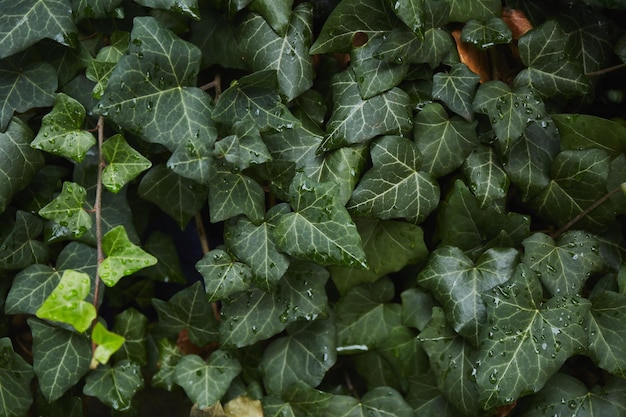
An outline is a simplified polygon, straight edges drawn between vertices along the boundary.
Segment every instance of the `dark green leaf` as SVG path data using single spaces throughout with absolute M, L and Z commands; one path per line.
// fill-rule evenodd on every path
M 21 417 L 26 414 L 32 402 L 32 398 L 30 382 L 34 374 L 31 367 L 21 356 L 14 352 L 10 339 L 6 337 L 0 340 L 0 382 L 0 396 L 3 400 L 0 404 L 0 413 L 8 417 Z
M 200 20 L 200 15 L 198 7 L 198 0 L 134 0 L 140 4 L 152 8 L 157 8 L 181 14 L 196 20 Z
M 435 68 L 441 63 L 448 65 L 453 65 L 459 62 L 459 57 L 455 47 L 455 42 L 451 35 L 446 31 L 437 27 L 428 29 L 424 33 L 424 38 L 422 42 L 415 34 L 405 27 L 399 27 L 393 29 L 389 34 L 385 42 L 377 50 L 375 56 L 382 60 L 390 62 L 410 64 L 428 64 L 431 68 Z
M 398 0 L 400 1 L 392 0 L 387 0 L 387 3 L 392 7 L 394 12 L 399 19 L 419 37 L 423 36 L 422 32 L 424 25 L 424 0 Z
M 626 126 L 620 123 L 596 116 L 581 114 L 556 114 L 551 116 L 555 123 L 560 133 L 561 150 L 601 149 L 614 157 L 626 152 Z
M 472 121 L 474 116 L 472 108 L 472 101 L 474 97 L 476 86 L 480 82 L 480 77 L 469 69 L 465 64 L 461 63 L 453 65 L 449 73 L 440 72 L 434 75 L 433 80 L 433 84 L 432 97 L 443 102 L 450 109 L 468 121 Z
M 137 177 L 142 172 L 150 168 L 153 164 L 139 152 L 132 148 L 126 141 L 122 135 L 116 134 L 105 141 L 102 147 L 103 156 L 108 163 L 104 170 L 102 178 L 102 183 L 110 192 L 117 193 L 123 186 Z
M 504 44 L 512 42 L 512 32 L 504 21 L 498 17 L 493 17 L 484 23 L 476 20 L 469 20 L 463 27 L 461 35 L 461 40 L 464 42 L 469 43 L 482 50 L 490 48 L 497 44 Z
M 45 263 L 49 255 L 49 250 L 39 239 L 43 228 L 41 220 L 34 215 L 23 211 L 18 211 L 11 231 L 5 238 L 0 246 L 0 268 L 8 270 L 19 270 L 36 263 Z
M 116 361 L 128 359 L 141 365 L 147 365 L 147 336 L 146 338 L 148 318 L 132 307 L 125 310 L 121 313 L 115 316 L 114 325 L 112 330 L 119 335 L 124 337 L 124 343 L 121 347 L 115 354 Z
M 486 146 L 480 146 L 472 151 L 468 156 L 461 169 L 468 182 L 470 191 L 475 195 L 478 203 L 481 208 L 492 207 L 498 208 L 497 202 L 502 201 L 507 195 L 509 187 L 509 180 L 498 155 L 493 148 Z
M 64 181 L 61 193 L 53 200 L 39 211 L 39 215 L 47 219 L 53 220 L 62 227 L 67 229 L 69 234 L 74 238 L 78 238 L 85 234 L 92 226 L 92 221 L 90 216 L 86 211 L 84 207 L 87 191 L 81 186 L 75 183 Z
M 501 3 L 497 0 L 450 0 L 450 21 L 465 22 L 472 19 L 481 20 L 485 20 L 500 15 Z
M 265 397 L 263 400 L 263 407 L 264 415 L 271 417 L 314 417 L 326 415 L 325 412 L 333 398 L 332 394 L 314 389 L 300 382 L 293 385 L 287 392 L 282 395 L 282 399 L 274 397 Z
M 377 387 L 365 394 L 360 401 L 352 397 L 340 395 L 334 396 L 327 410 L 328 415 L 340 417 L 414 417 L 413 410 L 400 394 L 395 390 L 389 387 Z
M 120 0 L 71 0 L 73 13 L 77 22 L 87 18 L 104 18 L 116 14 L 116 9 L 122 1 Z
M 432 317 L 432 312 L 437 303 L 434 299 L 431 293 L 419 288 L 412 288 L 401 292 L 402 306 L 402 323 L 406 326 L 415 328 L 419 330 L 423 330 Z
M 214 249 L 207 253 L 195 266 L 199 273 L 203 276 L 205 289 L 209 301 L 212 302 L 225 298 L 237 292 L 245 290 L 249 287 L 252 277 L 252 271 L 250 267 L 242 262 L 238 262 L 231 257 L 228 253 L 220 249 Z
M 210 67 L 211 65 L 218 64 L 224 68 L 243 69 L 248 69 L 243 60 L 239 45 L 235 38 L 233 27 L 227 16 L 214 10 L 210 9 L 202 14 L 202 21 L 193 21 L 190 26 L 191 30 L 191 42 L 198 46 L 202 53 L 202 68 Z
M 444 417 L 456 417 L 461 413 L 453 407 L 451 403 L 447 401 L 441 392 L 436 386 L 435 376 L 431 372 L 411 379 L 409 391 L 406 397 L 407 402 L 412 406 L 416 415 L 422 415 Z
M 588 324 L 589 332 L 589 355 L 598 366 L 614 375 L 623 377 L 626 376 L 626 340 L 624 336 L 624 324 L 621 318 L 626 311 L 626 295 L 610 291 L 604 291 L 591 299 L 592 305 Z
M 253 0 L 249 5 L 250 10 L 260 14 L 269 24 L 275 32 L 282 36 L 287 32 L 290 19 L 290 14 L 293 18 L 292 10 L 293 4 L 293 0 L 286 0 L 278 2 L 271 0 Z
M 161 388 L 166 390 L 171 391 L 175 383 L 175 377 L 176 367 L 183 355 L 178 348 L 175 343 L 165 338 L 158 340 L 159 361 L 158 359 L 158 370 L 152 378 L 151 385 L 157 388 Z
M 130 408 L 131 401 L 136 392 L 143 387 L 144 382 L 139 365 L 127 360 L 122 360 L 113 367 L 105 366 L 101 366 L 87 375 L 83 392 L 85 395 L 97 397 L 102 402 L 115 410 L 122 411 Z
M 94 99 L 101 99 L 103 94 L 106 89 L 110 77 L 118 62 L 113 62 L 99 61 L 95 59 L 89 60 L 89 63 L 86 72 L 86 78 L 97 83 L 93 88 L 92 95 Z

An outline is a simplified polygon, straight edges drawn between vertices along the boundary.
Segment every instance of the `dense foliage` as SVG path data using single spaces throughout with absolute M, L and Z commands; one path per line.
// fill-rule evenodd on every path
M 354 0 L 306 2 L 285 0 L 0 0 L 0 306 L 0 416 L 195 415 L 331 417 L 384 416 L 626 416 L 626 251 L 624 244 L 626 194 L 626 7 L 621 0 L 550 1 L 450 0 Z

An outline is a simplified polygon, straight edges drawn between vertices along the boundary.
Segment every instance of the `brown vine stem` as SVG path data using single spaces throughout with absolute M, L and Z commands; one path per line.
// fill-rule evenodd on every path
M 571 228 L 575 224 L 605 202 L 615 194 L 621 190 L 621 186 L 619 186 L 614 189 L 610 191 L 586 209 L 573 218 L 550 236 L 554 239 L 558 238 L 562 234 Z
M 97 262 L 95 277 L 95 284 L 93 304 L 97 313 L 99 308 L 100 276 L 98 270 L 98 268 L 104 259 L 102 244 L 102 178 L 103 170 L 106 165 L 102 151 L 102 147 L 104 140 L 104 120 L 103 116 L 100 116 L 97 123 L 97 135 L 98 157 L 98 171 L 96 185 L 96 194 L 94 206 L 96 229 L 96 240 Z M 96 345 L 92 341 L 92 352 L 95 351 Z M 97 317 L 94 319 L 92 327 L 96 325 L 97 321 Z
M 599 70 L 591 72 L 586 73 L 585 75 L 590 76 L 595 76 L 604 74 L 617 70 L 624 68 L 626 68 L 626 63 L 622 63 L 614 66 Z

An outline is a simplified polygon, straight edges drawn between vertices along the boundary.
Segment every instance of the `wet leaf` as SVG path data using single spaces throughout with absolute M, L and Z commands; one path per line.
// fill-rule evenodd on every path
M 115 316 L 114 323 L 112 331 L 121 336 L 125 339 L 120 349 L 115 352 L 114 359 L 117 361 L 128 359 L 141 365 L 147 365 L 147 329 L 148 319 L 143 314 L 131 307 Z
M 53 200 L 39 211 L 39 215 L 47 219 L 53 220 L 62 227 L 67 229 L 70 235 L 74 238 L 78 238 L 85 234 L 92 226 L 92 221 L 90 216 L 86 211 L 84 207 L 87 193 L 84 187 L 72 182 L 64 181 L 61 193 Z
M 472 121 L 474 116 L 472 106 L 472 101 L 474 97 L 476 86 L 480 82 L 480 77 L 469 69 L 465 64 L 461 63 L 453 65 L 449 73 L 440 72 L 434 75 L 433 80 L 433 88 L 432 95 L 434 99 L 440 100 L 450 109 L 468 121 Z
M 592 306 L 588 324 L 589 330 L 589 355 L 598 366 L 614 375 L 624 377 L 626 374 L 626 356 L 624 350 L 626 347 L 626 341 L 623 330 L 624 325 L 621 319 L 623 313 L 626 308 L 626 295 L 610 291 L 603 291 L 591 299 Z
M 162 9 L 181 14 L 187 17 L 190 17 L 196 20 L 200 20 L 200 15 L 198 7 L 198 0 L 135 0 L 140 4 L 149 7 Z
M 501 5 L 497 0 L 450 0 L 450 21 L 465 22 L 472 19 L 481 20 L 486 20 L 495 16 L 499 16 Z
M 112 355 L 121 348 L 125 341 L 125 338 L 113 332 L 108 331 L 102 323 L 98 322 L 94 327 L 92 333 L 92 340 L 97 346 L 93 354 L 94 359 L 101 364 L 106 364 Z
M 227 297 L 237 292 L 247 289 L 250 285 L 252 277 L 252 271 L 250 267 L 244 263 L 236 261 L 226 251 L 219 249 L 214 249 L 209 252 L 196 264 L 196 268 L 203 277 L 205 289 L 209 301 L 213 302 Z
M 503 200 L 507 195 L 509 188 L 509 179 L 497 154 L 491 147 L 481 146 L 472 151 L 468 156 L 461 169 L 469 184 L 469 188 L 476 197 L 478 203 L 481 208 L 492 207 L 498 207 L 497 203 Z
M 614 157 L 626 152 L 626 127 L 620 123 L 596 116 L 581 114 L 555 114 L 551 116 L 559 130 L 562 150 L 601 149 Z
M 490 48 L 498 44 L 506 44 L 512 42 L 512 33 L 506 23 L 500 17 L 494 17 L 485 22 L 484 23 L 476 20 L 469 20 L 463 27 L 461 35 L 462 41 L 473 45 L 477 48 L 483 50 Z
M 106 366 L 101 366 L 97 369 L 89 373 L 85 379 L 85 385 L 82 392 L 86 395 L 96 397 L 102 402 L 115 410 L 121 411 L 129 409 L 131 405 L 131 401 L 137 391 L 143 387 L 144 382 L 139 365 L 128 360 L 124 360 L 119 362 L 112 367 Z
M 388 387 L 377 387 L 368 392 L 362 397 L 360 401 L 352 397 L 341 395 L 337 395 L 333 397 L 327 410 L 330 415 L 341 417 L 382 417 L 387 416 L 406 417 L 410 417 L 414 415 L 412 409 L 404 399 L 400 393 L 393 389 Z
M 137 177 L 142 172 L 148 169 L 152 166 L 151 162 L 128 144 L 122 135 L 117 134 L 107 139 L 104 143 L 102 147 L 103 156 L 108 163 L 104 170 L 102 180 L 103 185 L 111 192 L 116 193 L 125 185 Z

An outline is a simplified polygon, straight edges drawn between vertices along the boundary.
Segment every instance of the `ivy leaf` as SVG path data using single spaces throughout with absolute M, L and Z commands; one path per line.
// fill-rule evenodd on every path
M 437 385 L 447 399 L 459 410 L 467 415 L 477 415 L 480 408 L 478 394 L 478 389 L 475 383 L 477 370 L 475 366 L 477 353 L 468 341 L 457 335 L 448 324 L 443 310 L 436 306 L 433 310 L 433 316 L 419 336 L 422 345 L 429 357 L 432 371 L 434 373 Z
M 557 126 L 560 136 L 561 150 L 599 149 L 603 150 L 613 157 L 618 156 L 626 151 L 626 127 L 620 123 L 610 120 L 592 115 L 578 114 L 556 114 L 551 116 Z
M 322 265 L 336 264 L 341 265 L 367 267 L 360 237 L 354 224 L 345 208 L 337 201 L 338 193 L 338 187 L 331 183 L 319 183 L 309 179 L 301 173 L 295 176 L 290 188 L 290 203 L 294 212 L 279 217 L 274 230 L 274 236 L 278 249 L 300 259 L 314 261 Z
M 319 35 L 310 49 L 309 53 L 313 55 L 331 52 L 349 52 L 352 46 L 352 40 L 357 33 L 364 33 L 369 39 L 376 34 L 390 31 L 397 23 L 397 18 L 386 6 L 386 0 L 349 0 L 340 2 L 326 20 Z
M 73 44 L 72 38 L 77 31 L 72 19 L 72 15 L 68 12 L 69 4 L 63 0 L 42 1 L 38 0 L 28 0 L 5 5 L 4 12 L 0 18 L 0 56 L 1 60 L 33 45 L 42 39 L 48 38 L 64 45 L 69 46 Z
M 487 20 L 492 17 L 500 15 L 501 3 L 496 0 L 450 0 L 450 10 L 449 21 L 466 22 L 472 19 L 479 20 Z
M 316 320 L 305 324 L 295 323 L 287 328 L 288 335 L 273 341 L 264 351 L 262 360 L 259 366 L 261 371 L 264 375 L 264 385 L 270 395 L 280 395 L 285 392 L 299 380 L 313 387 L 318 386 L 327 372 L 334 364 L 336 360 L 335 339 L 335 328 L 331 320 Z
M 122 0 L 101 0 L 93 2 L 86 0 L 72 0 L 72 10 L 76 20 L 78 22 L 88 18 L 104 18 L 116 15 L 117 9 Z
M 81 186 L 72 182 L 65 181 L 60 194 L 48 204 L 39 210 L 39 215 L 47 219 L 53 220 L 62 227 L 67 229 L 70 235 L 74 238 L 78 238 L 85 234 L 91 228 L 92 224 L 90 215 L 85 211 L 84 207 L 87 191 Z
M 475 263 L 458 248 L 449 246 L 440 246 L 430 256 L 427 264 L 418 275 L 418 284 L 430 290 L 433 296 L 441 303 L 454 330 L 466 339 L 474 346 L 479 346 L 482 325 L 485 321 L 487 311 L 482 299 L 481 294 L 496 286 L 505 283 L 511 276 L 518 259 L 517 250 L 512 248 L 495 248 L 489 249 L 480 256 Z
M 212 9 L 207 12 L 203 10 L 201 15 L 202 21 L 192 21 L 190 25 L 191 32 L 190 41 L 201 49 L 202 57 L 201 68 L 207 68 L 213 65 L 218 64 L 225 68 L 247 70 L 247 66 L 242 57 L 238 42 L 236 40 L 232 23 L 227 15 L 222 13 L 215 13 Z
M 125 342 L 125 338 L 113 332 L 108 331 L 102 323 L 98 322 L 94 327 L 92 334 L 92 340 L 97 346 L 93 354 L 94 359 L 101 364 L 106 364 L 110 358 Z
M 119 361 L 114 367 L 105 366 L 101 366 L 87 375 L 83 392 L 86 395 L 95 397 L 108 406 L 118 411 L 123 411 L 130 408 L 131 401 L 136 392 L 143 387 L 144 382 L 139 365 L 127 360 Z
M 314 417 L 324 415 L 333 397 L 332 394 L 314 389 L 300 382 L 295 384 L 285 393 L 280 398 L 274 397 L 264 397 L 262 402 L 264 415 L 268 417 Z
M 493 17 L 484 23 L 477 20 L 469 20 L 463 27 L 461 37 L 462 41 L 473 45 L 480 50 L 484 50 L 492 47 L 497 44 L 506 44 L 512 42 L 512 34 L 511 30 L 501 18 L 497 17 Z
M 255 123 L 262 133 L 271 129 L 282 131 L 296 127 L 301 123 L 294 117 L 282 102 L 277 90 L 278 83 L 276 71 L 268 70 L 255 72 L 239 79 L 220 95 L 212 114 L 212 118 L 216 121 L 230 125 L 235 121 L 247 121 Z
M 493 128 L 503 152 L 506 152 L 508 148 L 518 140 L 530 122 L 540 119 L 547 115 L 542 101 L 534 96 L 530 90 L 523 88 L 510 89 L 503 81 L 488 81 L 480 85 L 474 98 L 473 105 L 474 111 L 487 115 Z
M 438 305 L 431 293 L 419 288 L 411 288 L 401 293 L 402 307 L 402 322 L 404 326 L 416 328 L 421 331 L 425 328 L 427 323 L 431 320 L 433 308 Z
M 31 144 L 33 148 L 41 150 L 57 155 L 66 157 L 80 163 L 84 158 L 87 151 L 97 142 L 92 133 L 82 130 L 84 123 L 86 113 L 84 108 L 78 101 L 63 93 L 59 93 L 56 97 L 53 109 L 50 113 L 43 117 L 41 128 Z
M 403 0 L 397 1 L 387 0 L 387 3 L 392 7 L 394 12 L 399 19 L 419 37 L 423 37 L 423 28 L 425 24 L 424 19 L 424 0 L 413 1 L 411 0 Z
M 335 75 L 332 85 L 334 107 L 331 117 L 327 124 L 327 136 L 318 151 L 323 152 L 351 144 L 365 142 L 379 135 L 388 134 L 395 134 L 400 135 L 408 132 L 412 124 L 412 116 L 410 110 L 410 100 L 407 94 L 399 88 L 394 88 L 367 100 L 361 98 L 359 87 L 353 71 L 347 70 Z M 372 121 L 377 121 L 373 125 Z
M 158 313 L 159 319 L 158 329 L 162 333 L 168 336 L 174 336 L 179 334 L 182 330 L 187 330 L 190 341 L 200 347 L 208 343 L 216 340 L 217 334 L 217 324 L 215 320 L 211 305 L 206 299 L 205 292 L 200 282 L 197 282 L 183 290 L 178 292 L 167 302 L 154 298 L 152 303 Z
M 476 86 L 480 82 L 480 77 L 469 69 L 465 64 L 461 63 L 452 66 L 449 73 L 440 72 L 435 74 L 433 78 L 433 84 L 432 95 L 433 99 L 440 100 L 450 109 L 471 123 L 474 115 L 472 107 L 472 101 L 474 97 Z
M 34 215 L 23 211 L 17 211 L 15 222 L 9 234 L 5 237 L 0 246 L 0 268 L 8 270 L 19 270 L 36 263 L 45 263 L 49 256 L 49 250 L 45 244 L 39 240 L 40 235 L 43 229 L 42 221 Z
M 97 83 L 92 90 L 92 98 L 100 100 L 106 89 L 110 77 L 117 64 L 117 61 L 113 62 L 100 61 L 96 59 L 91 59 L 88 64 L 86 71 L 86 78 Z
M 179 147 L 201 148 L 200 144 L 212 144 L 215 140 L 217 133 L 210 116 L 211 110 L 208 94 L 193 86 L 199 69 L 201 52 L 197 47 L 183 40 L 168 30 L 160 26 L 153 17 L 136 17 L 134 22 L 128 54 L 121 58 L 109 80 L 107 87 L 100 101 L 94 110 L 96 114 L 106 116 L 119 125 L 149 142 L 162 144 L 173 152 Z M 201 169 L 210 155 L 197 156 L 189 163 Z
M 153 377 L 151 381 L 151 385 L 157 388 L 162 388 L 170 391 L 174 388 L 176 366 L 183 356 L 174 342 L 166 338 L 163 338 L 158 341 L 159 360 L 158 361 L 159 366 L 158 370 Z
M 626 375 L 626 357 L 624 350 L 626 346 L 626 342 L 623 331 L 623 323 L 620 319 L 626 308 L 626 295 L 610 291 L 603 291 L 591 299 L 592 306 L 588 324 L 589 332 L 589 355 L 596 365 L 606 370 L 612 374 L 623 377 Z
M 583 285 L 592 272 L 599 272 L 603 266 L 603 262 L 598 252 L 598 241 L 587 233 L 582 231 L 569 231 L 561 236 L 557 243 L 550 237 L 542 233 L 534 233 L 523 241 L 524 251 L 523 261 L 534 271 L 539 274 L 542 282 L 552 296 L 569 295 L 578 295 L 582 293 Z
M 116 193 L 120 191 L 123 186 L 137 177 L 142 172 L 150 168 L 153 164 L 139 152 L 132 148 L 126 141 L 122 135 L 116 134 L 105 141 L 102 147 L 103 156 L 108 163 L 103 172 L 102 181 L 103 185 L 111 192 Z
M 380 59 L 389 62 L 412 64 L 428 64 L 432 69 L 443 63 L 447 65 L 453 65 L 459 63 L 459 57 L 456 49 L 455 42 L 450 33 L 438 27 L 427 29 L 424 33 L 424 37 L 423 41 L 407 28 L 403 27 L 396 27 L 389 34 L 386 40 L 377 50 L 375 56 Z
M 434 373 L 430 372 L 411 379 L 408 393 L 406 399 L 413 408 L 416 415 L 422 415 L 422 413 L 429 415 L 437 415 L 443 417 L 452 417 L 457 416 L 461 413 L 447 400 L 436 386 Z
M 347 205 L 348 210 L 360 215 L 368 215 L 383 219 L 404 218 L 417 224 L 423 221 L 435 208 L 439 199 L 439 186 L 431 175 L 420 170 L 422 157 L 416 145 L 406 138 L 386 136 L 373 142 L 371 146 L 370 152 L 374 166 L 364 175 Z
M 363 244 L 369 270 L 336 266 L 329 267 L 333 281 L 340 293 L 345 294 L 350 288 L 363 283 L 373 282 L 390 273 L 396 272 L 408 265 L 415 264 L 424 260 L 428 255 L 428 250 L 424 241 L 422 229 L 414 224 L 397 221 L 389 221 L 374 219 L 356 218 L 355 222 Z
M 497 154 L 492 147 L 485 146 L 479 146 L 470 153 L 464 163 L 461 169 L 468 182 L 470 191 L 475 195 L 478 203 L 481 208 L 492 207 L 498 207 L 495 203 L 504 199 L 507 195 L 509 187 L 509 179 Z
M 28 128 L 26 124 L 18 119 L 13 119 L 4 133 L 0 133 L 0 152 L 2 158 L 8 162 L 3 164 L 3 168 L 0 172 L 0 213 L 4 212 L 16 193 L 27 186 L 35 176 L 37 172 L 42 166 L 44 161 L 43 156 L 40 152 L 31 148 L 29 143 L 32 139 L 32 131 Z M 0 78 L 0 85 L 3 83 Z
M 551 20 L 528 32 L 518 40 L 521 61 L 528 67 L 515 77 L 514 86 L 529 86 L 545 96 L 553 96 L 557 95 L 570 96 L 587 94 L 591 88 L 591 83 L 584 73 L 581 65 L 569 58 L 566 47 L 567 43 L 567 37 L 557 22 Z
M 214 249 L 207 253 L 203 257 L 195 266 L 197 271 L 203 276 L 205 289 L 209 301 L 212 302 L 223 299 L 237 292 L 242 291 L 248 288 L 252 279 L 252 270 L 246 263 L 238 262 L 234 259 L 226 252 L 220 249 Z
M 461 165 L 471 150 L 477 146 L 476 123 L 468 123 L 457 117 L 449 118 L 445 109 L 438 103 L 431 103 L 425 105 L 415 118 L 413 136 L 418 149 L 422 156 L 421 170 L 427 172 L 436 177 L 440 177 L 453 171 Z
M 251 13 L 237 26 L 236 35 L 244 57 L 252 63 L 252 68 L 256 71 L 269 70 L 269 69 L 277 71 L 278 91 L 290 101 L 310 88 L 313 82 L 313 58 L 308 52 L 313 35 L 312 28 L 313 11 L 311 4 L 301 4 L 294 9 L 285 27 L 284 34 L 280 36 L 281 32 L 272 30 L 272 22 L 258 15 Z M 274 2 L 264 1 L 265 4 L 279 4 L 284 5 L 289 2 Z M 255 0 L 252 5 L 259 3 L 259 0 Z
M 327 415 L 331 415 L 339 417 L 383 417 L 387 416 L 406 417 L 410 417 L 414 416 L 413 410 L 399 392 L 389 387 L 376 387 L 365 394 L 360 401 L 350 396 L 338 395 L 334 396 L 327 409 Z
M 259 14 L 265 19 L 276 33 L 282 36 L 287 32 L 290 18 L 290 14 L 292 17 L 293 0 L 288 0 L 281 2 L 277 2 L 270 0 L 253 0 L 249 5 L 250 10 Z
M 193 354 L 183 356 L 176 366 L 175 377 L 176 383 L 182 387 L 190 399 L 201 408 L 208 407 L 221 399 L 226 392 L 231 382 L 241 371 L 241 366 L 237 359 L 233 358 L 226 351 L 218 350 L 211 354 L 206 362 L 198 356 Z
M 150 169 L 144 176 L 141 181 L 138 190 L 140 197 L 154 203 L 175 220 L 181 229 L 184 229 L 189 221 L 200 209 L 205 202 L 206 197 L 208 193 L 208 188 L 201 185 L 194 181 L 182 177 L 170 170 L 164 164 L 159 164 Z
M 552 374 L 556 372 L 570 356 L 583 351 L 586 347 L 587 334 L 582 324 L 592 304 L 585 299 L 573 296 L 551 298 L 543 304 L 541 285 L 535 274 L 525 264 L 520 264 L 511 280 L 484 294 L 488 320 L 492 325 L 483 327 L 479 357 L 480 364 L 477 375 L 481 403 L 485 409 L 501 406 L 509 403 L 523 393 L 536 392 L 544 386 Z
M 245 264 L 251 268 L 253 282 L 261 289 L 268 291 L 280 280 L 290 264 L 290 258 L 283 253 L 279 252 L 274 236 L 275 220 L 287 214 L 281 212 L 282 206 L 277 206 L 268 212 L 266 221 L 257 226 L 244 217 L 234 219 L 226 224 L 225 236 L 225 242 L 228 248 Z
M 142 269 L 157 263 L 157 259 L 130 241 L 124 227 L 120 225 L 112 229 L 103 236 L 102 247 L 107 257 L 100 263 L 98 268 L 100 276 L 103 281 L 107 286 L 112 287 L 124 276 L 130 275 Z
M 64 271 L 58 284 L 52 292 L 46 299 L 36 312 L 37 317 L 43 319 L 66 323 L 72 326 L 81 333 L 86 331 L 90 326 L 97 314 L 93 304 L 84 301 L 90 292 L 91 282 L 89 275 L 72 270 Z
M 198 0 L 136 0 L 137 3 L 151 8 L 156 8 L 170 11 L 192 18 L 196 20 L 200 20 L 200 15 L 198 7 Z
M 147 365 L 147 336 L 146 338 L 148 319 L 143 314 L 131 307 L 116 315 L 114 321 L 113 331 L 125 339 L 123 345 L 115 353 L 114 357 L 116 361 L 128 359 L 141 365 Z
M 32 403 L 32 397 L 30 383 L 33 377 L 33 371 L 30 365 L 18 354 L 14 352 L 10 338 L 6 337 L 0 339 L 0 356 L 2 359 L 0 362 L 0 396 L 4 399 L 0 405 L 0 413 L 8 417 L 20 417 L 26 414 Z
M 41 386 L 42 393 L 48 402 L 53 402 L 62 396 L 66 391 L 77 383 L 89 370 L 91 354 L 91 344 L 88 337 L 66 330 L 55 327 L 31 318 L 27 320 L 33 334 L 33 367 Z

